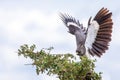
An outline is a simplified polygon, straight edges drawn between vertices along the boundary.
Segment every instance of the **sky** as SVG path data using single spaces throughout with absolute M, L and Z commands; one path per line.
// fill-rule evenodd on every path
M 54 48 L 53 53 L 71 53 L 75 54 L 76 45 L 75 41 L 75 37 L 67 32 L 68 30 L 65 26 L 60 19 L 59 14 L 60 12 L 65 13 L 69 13 L 67 14 L 71 15 L 80 21 L 81 24 L 82 22 L 84 26 L 87 27 L 87 22 L 90 16 L 94 17 L 99 10 L 103 7 L 105 7 L 109 9 L 113 14 L 112 18 L 114 23 L 113 27 L 112 40 L 109 45 L 109 50 L 107 50 L 105 54 L 100 58 L 97 58 L 96 67 L 95 71 L 99 72 L 103 72 L 103 80 L 119 80 L 120 72 L 120 56 L 119 52 L 120 44 L 120 4 L 119 0 L 67 0 L 43 0 L 45 1 L 39 0 L 0 0 L 0 80 L 51 80 L 60 80 L 55 77 L 57 76 L 48 76 L 44 74 L 37 75 L 35 71 L 35 67 L 30 65 L 24 65 L 33 62 L 29 59 L 26 59 L 22 56 L 18 57 L 17 51 L 21 45 L 25 44 L 29 44 L 30 45 L 34 44 L 37 46 L 37 50 L 39 50 L 43 48 L 47 48 L 53 46 Z

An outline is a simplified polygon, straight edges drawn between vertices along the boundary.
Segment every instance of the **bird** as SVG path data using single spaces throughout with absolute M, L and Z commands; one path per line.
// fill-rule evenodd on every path
M 90 17 L 88 20 L 87 28 L 84 27 L 83 24 L 80 23 L 79 20 L 78 20 L 71 16 L 65 13 L 66 14 L 60 13 L 60 15 L 59 15 L 62 21 L 68 29 L 69 30 L 68 32 L 73 35 L 75 36 L 76 40 L 77 49 L 76 50 L 77 55 L 82 56 L 87 55 L 87 54 L 94 57 L 94 56 L 101 57 L 106 51 L 107 49 L 108 51 L 110 40 L 111 42 L 112 31 L 113 25 L 112 16 L 112 12 L 111 12 L 106 8 L 102 7 L 97 13 L 94 18 Z

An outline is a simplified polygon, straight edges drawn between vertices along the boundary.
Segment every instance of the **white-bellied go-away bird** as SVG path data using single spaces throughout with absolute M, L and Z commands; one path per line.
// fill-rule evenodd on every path
M 79 20 L 77 20 L 73 17 L 69 15 L 60 13 L 61 20 L 62 20 L 69 30 L 69 33 L 73 35 L 75 35 L 76 39 L 77 48 L 76 51 L 78 55 L 82 56 L 88 54 L 90 54 L 92 56 L 96 56 L 101 57 L 101 55 L 103 55 L 108 48 L 109 44 L 109 43 L 111 40 L 112 27 L 113 23 L 111 18 L 112 14 L 107 8 L 102 8 L 96 15 L 93 19 L 94 20 L 90 20 L 93 18 L 91 17 L 89 18 L 88 25 L 87 29 L 84 28 L 82 24 L 79 23 Z

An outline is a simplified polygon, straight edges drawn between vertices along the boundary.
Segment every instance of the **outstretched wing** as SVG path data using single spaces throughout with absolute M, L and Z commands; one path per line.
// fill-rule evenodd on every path
M 65 25 L 69 28 L 69 32 L 74 35 L 76 30 L 80 30 L 81 32 L 85 34 L 86 31 L 82 24 L 79 23 L 79 20 L 77 20 L 73 17 L 69 15 L 60 13 L 61 20 L 63 21 Z
M 107 8 L 102 8 L 96 15 L 95 17 L 88 27 L 87 35 L 86 37 L 86 41 L 85 43 L 88 53 L 92 55 L 92 56 L 97 55 L 95 56 L 101 57 L 102 54 L 106 52 L 105 51 L 108 49 L 108 45 L 111 40 L 112 27 L 113 23 L 111 18 L 112 14 Z

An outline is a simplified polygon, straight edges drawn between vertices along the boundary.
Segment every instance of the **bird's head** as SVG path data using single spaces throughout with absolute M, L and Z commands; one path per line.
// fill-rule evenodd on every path
M 76 51 L 77 55 L 81 56 L 85 55 L 86 51 L 85 46 L 84 44 L 80 44 L 79 46 L 78 44 Z

